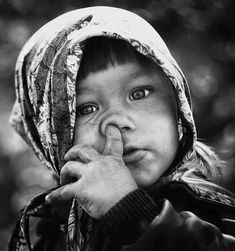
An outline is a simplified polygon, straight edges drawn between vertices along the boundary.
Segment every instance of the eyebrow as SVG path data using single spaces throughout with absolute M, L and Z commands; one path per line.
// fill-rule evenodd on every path
M 154 73 L 150 70 L 146 69 L 141 69 L 140 71 L 134 72 L 129 75 L 130 79 L 133 80 L 138 79 L 136 78 L 142 77 L 146 75 L 148 75 L 148 76 L 152 73 Z
M 92 88 L 85 86 L 80 86 L 78 85 L 76 89 L 76 92 L 79 93 L 88 92 L 92 91 L 93 88 Z

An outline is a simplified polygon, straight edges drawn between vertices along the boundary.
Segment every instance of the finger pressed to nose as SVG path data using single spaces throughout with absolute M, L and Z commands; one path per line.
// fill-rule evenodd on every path
M 112 155 L 116 157 L 122 157 L 123 153 L 123 145 L 122 138 L 120 130 L 116 126 L 112 125 L 108 125 L 105 132 L 106 136 L 106 144 L 103 153 L 105 155 Z

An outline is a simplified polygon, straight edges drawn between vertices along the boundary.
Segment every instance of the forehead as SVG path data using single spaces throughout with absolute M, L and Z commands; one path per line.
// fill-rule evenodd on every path
M 157 88 L 162 91 L 169 92 L 172 94 L 172 88 L 170 82 L 164 74 L 156 67 L 150 69 L 143 66 L 136 62 L 127 62 L 129 63 L 113 65 L 104 70 L 103 70 L 88 74 L 88 76 L 81 80 L 78 80 L 77 87 L 77 95 L 83 95 L 91 93 L 103 92 L 107 92 L 111 91 L 114 92 L 124 88 L 134 86 L 140 84 L 146 85 L 150 84 L 155 86 Z

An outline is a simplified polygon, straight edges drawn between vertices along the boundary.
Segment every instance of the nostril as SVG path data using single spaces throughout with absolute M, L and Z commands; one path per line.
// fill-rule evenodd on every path
M 101 131 L 104 135 L 108 125 L 111 124 L 115 126 L 122 132 L 126 132 L 131 130 L 135 130 L 136 127 L 135 122 L 132 117 L 129 116 L 123 113 L 115 111 L 116 112 L 105 114 L 100 124 L 101 126 Z
M 130 129 L 130 127 L 123 127 L 119 129 L 122 131 L 129 131 Z

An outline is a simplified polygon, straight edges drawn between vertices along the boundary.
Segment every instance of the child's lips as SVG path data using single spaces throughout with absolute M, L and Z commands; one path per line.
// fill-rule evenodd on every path
M 146 151 L 143 149 L 132 148 L 128 149 L 125 149 L 123 155 L 123 160 L 125 164 L 128 164 L 133 162 L 137 162 L 141 160 L 145 157 Z

